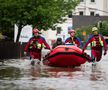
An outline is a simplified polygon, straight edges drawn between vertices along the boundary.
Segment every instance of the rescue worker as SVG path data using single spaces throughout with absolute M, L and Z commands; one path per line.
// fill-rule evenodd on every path
M 90 36 L 88 40 L 85 44 L 83 48 L 83 53 L 84 51 L 88 45 L 89 43 L 91 48 L 91 52 L 92 62 L 98 61 L 97 62 L 101 60 L 102 54 L 102 47 L 104 47 L 104 55 L 106 55 L 107 51 L 107 46 L 105 41 L 102 35 L 98 33 L 98 28 L 97 27 L 93 27 L 92 29 L 92 33 L 94 34 L 90 35 Z
M 29 53 L 29 54 L 32 60 L 31 63 L 33 66 L 35 63 L 35 59 L 39 60 L 38 64 L 41 60 L 41 52 L 43 47 L 45 47 L 45 49 L 49 49 L 50 51 L 50 47 L 47 43 L 44 37 L 40 36 L 40 34 L 38 33 L 40 33 L 38 29 L 34 28 L 33 31 L 33 38 L 32 36 L 26 45 L 24 50 L 25 52 L 24 51 L 25 55 L 28 51 Z
M 81 48 L 82 47 L 82 43 L 80 39 L 79 38 L 75 36 L 75 32 L 76 34 L 75 30 L 72 29 L 67 32 L 70 34 L 70 38 L 69 36 L 65 41 L 65 44 L 70 43 L 68 44 L 74 45 Z
M 57 38 L 56 42 L 53 44 L 52 49 L 53 49 L 59 45 L 64 45 L 63 40 L 62 42 L 62 38 L 58 37 L 60 38 Z

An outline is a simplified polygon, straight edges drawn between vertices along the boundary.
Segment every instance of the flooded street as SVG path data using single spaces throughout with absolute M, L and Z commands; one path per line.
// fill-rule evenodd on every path
M 30 65 L 30 60 L 26 59 L 13 59 L 6 61 L 5 61 L 4 65 L 0 65 L 0 90 L 108 90 L 108 55 L 102 57 L 104 58 L 98 63 L 96 63 L 96 66 L 92 66 L 92 63 L 88 63 L 88 62 L 83 65 L 79 66 L 81 67 L 69 68 L 69 67 L 67 68 L 51 67 L 43 65 L 44 64 L 34 66 L 34 67 Z

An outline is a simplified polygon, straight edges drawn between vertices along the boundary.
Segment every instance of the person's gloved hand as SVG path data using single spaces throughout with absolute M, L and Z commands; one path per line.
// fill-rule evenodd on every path
M 24 55 L 27 55 L 27 52 L 24 52 Z
M 108 54 L 107 53 L 106 49 L 104 52 L 104 55 Z

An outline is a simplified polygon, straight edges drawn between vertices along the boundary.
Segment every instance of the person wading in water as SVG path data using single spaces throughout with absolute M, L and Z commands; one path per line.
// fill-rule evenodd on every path
M 26 45 L 24 51 L 25 51 L 24 54 L 25 52 L 25 56 L 28 51 L 31 58 L 32 59 L 31 64 L 34 65 L 36 60 L 37 60 L 39 64 L 41 60 L 41 52 L 43 47 L 45 47 L 45 49 L 49 49 L 50 51 L 50 47 L 46 41 L 44 37 L 43 37 L 38 33 L 40 33 L 38 29 L 36 28 L 34 28 L 33 31 L 33 37 L 30 38 L 30 39 Z

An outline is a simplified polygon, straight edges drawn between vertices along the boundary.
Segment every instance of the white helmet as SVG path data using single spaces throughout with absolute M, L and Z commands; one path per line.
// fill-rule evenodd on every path
M 97 31 L 98 31 L 98 28 L 97 27 L 93 27 L 92 30 L 92 32 Z

